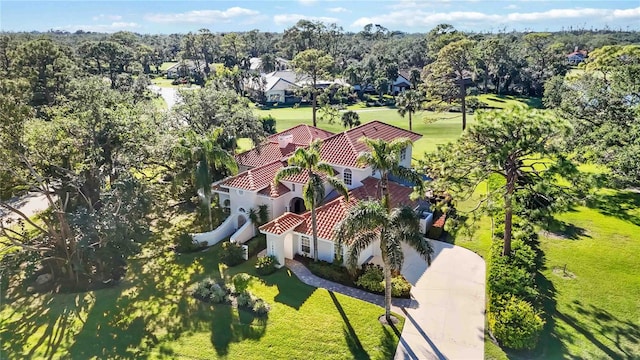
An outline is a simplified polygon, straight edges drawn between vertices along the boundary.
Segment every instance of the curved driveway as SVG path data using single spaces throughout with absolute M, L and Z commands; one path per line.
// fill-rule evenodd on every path
M 427 272 L 427 263 L 420 258 L 414 250 L 405 247 L 405 261 L 402 271 L 403 275 L 413 284 L 412 295 L 418 304 L 409 308 L 394 307 L 393 310 L 406 318 L 400 342 L 397 349 L 395 359 L 484 359 L 485 302 L 485 262 L 480 256 L 466 249 L 439 241 L 432 241 L 434 248 L 434 255 L 432 263 Z

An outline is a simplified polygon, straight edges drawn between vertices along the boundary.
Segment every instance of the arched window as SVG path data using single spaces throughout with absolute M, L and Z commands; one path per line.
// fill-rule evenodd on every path
M 230 207 L 230 199 L 225 199 L 223 203 L 223 207 L 227 208 Z
M 352 171 L 349 169 L 345 169 L 343 173 L 343 179 L 344 183 L 348 186 L 352 185 Z

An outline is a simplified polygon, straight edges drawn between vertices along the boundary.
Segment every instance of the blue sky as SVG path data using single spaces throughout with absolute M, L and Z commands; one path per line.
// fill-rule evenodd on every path
M 215 32 L 238 31 L 257 29 L 264 31 L 281 31 L 302 19 L 335 22 L 348 31 L 358 31 L 368 23 L 380 24 L 390 29 L 411 32 L 426 32 L 439 23 L 449 23 L 462 30 L 475 31 L 525 30 L 550 31 L 572 28 L 604 28 L 640 30 L 640 0 L 602 1 L 548 1 L 526 0 L 513 1 L 455 0 L 362 0 L 340 1 L 334 0 L 242 1 L 50 1 L 13 1 L 1 0 L 0 5 L 0 29 L 4 31 L 45 31 L 51 29 L 73 31 L 80 29 L 87 31 L 111 32 L 125 30 L 141 33 L 184 33 L 206 27 Z

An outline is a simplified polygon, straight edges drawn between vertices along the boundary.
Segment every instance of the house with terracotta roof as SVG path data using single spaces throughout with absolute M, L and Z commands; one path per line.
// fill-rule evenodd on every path
M 277 257 L 281 265 L 285 259 L 299 254 L 308 256 L 313 253 L 311 234 L 310 214 L 304 206 L 302 189 L 308 179 L 305 174 L 283 179 L 277 183 L 272 182 L 280 168 L 287 167 L 287 160 L 297 148 L 307 146 L 316 139 L 322 140 L 320 152 L 321 160 L 330 164 L 334 170 L 334 175 L 342 179 L 349 190 L 350 198 L 348 202 L 340 196 L 325 181 L 325 191 L 327 197 L 316 211 L 319 237 L 318 245 L 319 259 L 332 261 L 338 251 L 343 252 L 332 239 L 333 228 L 358 200 L 379 199 L 379 175 L 369 167 L 356 164 L 357 157 L 368 148 L 358 140 L 365 137 L 390 141 L 403 137 L 415 141 L 421 138 L 419 134 L 377 121 L 374 121 L 337 134 L 306 125 L 299 125 L 269 137 L 260 146 L 235 156 L 242 172 L 214 184 L 212 191 L 219 197 L 219 202 L 230 215 L 219 227 L 210 233 L 198 234 L 194 237 L 197 241 L 205 241 L 211 245 L 229 236 L 233 242 L 243 243 L 255 235 L 255 228 L 248 219 L 248 210 L 266 206 L 272 220 L 258 229 L 267 236 L 267 253 Z M 405 204 L 417 207 L 418 203 L 409 200 L 412 188 L 391 181 L 389 185 L 393 206 Z M 400 165 L 407 167 L 411 165 L 412 147 L 408 146 L 400 153 Z M 370 250 L 363 252 L 363 261 L 370 257 L 378 255 L 375 245 Z

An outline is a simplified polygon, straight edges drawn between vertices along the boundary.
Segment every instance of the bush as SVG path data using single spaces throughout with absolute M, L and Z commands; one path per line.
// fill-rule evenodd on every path
M 227 294 L 225 290 L 220 285 L 216 284 L 215 284 L 211 286 L 210 291 L 209 300 L 214 303 L 223 303 L 227 301 Z
M 241 245 L 227 241 L 222 244 L 221 260 L 229 266 L 235 266 L 244 262 L 243 250 Z
M 406 298 L 410 298 L 410 291 L 412 286 L 401 274 L 392 278 L 392 296 L 395 297 Z
M 489 269 L 488 282 L 488 286 L 490 293 L 490 298 L 492 301 L 500 297 L 514 295 L 530 301 L 535 301 L 539 294 L 535 284 L 534 274 L 530 273 L 526 269 L 512 265 L 505 257 L 494 258 Z
M 248 246 L 248 256 L 251 257 L 266 249 L 266 236 L 262 234 L 255 237 L 244 244 Z
M 375 265 L 368 264 L 363 267 L 365 272 L 360 276 L 355 284 L 369 291 L 379 293 L 384 293 L 384 275 L 382 267 Z
M 175 251 L 182 253 L 188 253 L 202 250 L 205 246 L 201 245 L 194 241 L 192 235 L 186 232 L 182 232 L 174 241 Z
M 233 287 L 232 293 L 235 293 L 240 294 L 245 292 L 246 291 L 251 280 L 251 276 L 249 274 L 245 273 L 241 273 L 234 275 L 231 280 Z
M 348 286 L 353 286 L 354 284 L 353 279 L 346 268 L 342 266 L 322 261 L 314 262 L 316 261 L 310 261 L 306 259 L 301 259 L 305 264 L 310 271 L 315 275 L 322 278 L 335 282 Z
M 514 349 L 532 349 L 536 346 L 541 331 L 544 325 L 544 321 L 534 309 L 531 304 L 514 296 L 512 296 L 501 305 L 490 311 L 488 321 L 490 329 L 496 338 L 503 346 Z
M 274 255 L 268 255 L 270 256 L 261 257 L 257 259 L 255 266 L 256 272 L 261 275 L 269 275 L 277 270 L 276 266 L 280 264 L 279 263 Z
M 254 303 L 256 302 L 256 298 L 249 292 L 242 292 L 237 295 L 236 298 L 237 303 L 238 307 L 253 309 Z
M 257 299 L 254 304 L 252 309 L 255 314 L 260 315 L 266 315 L 270 310 L 270 305 L 265 302 L 265 301 L 261 299 Z
M 218 284 L 214 280 L 210 278 L 206 278 L 198 283 L 192 293 L 193 296 L 202 300 L 211 302 L 216 303 L 223 303 L 228 301 L 227 297 L 227 293 L 226 289 Z

